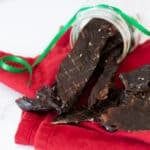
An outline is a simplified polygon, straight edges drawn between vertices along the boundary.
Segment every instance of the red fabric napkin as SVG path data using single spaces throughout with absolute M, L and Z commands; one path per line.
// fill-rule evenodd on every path
M 107 150 L 121 150 L 125 149 L 132 150 L 146 150 L 150 149 L 150 131 L 131 132 L 119 131 L 112 133 L 107 132 L 101 128 L 98 124 L 89 122 L 84 122 L 77 126 L 69 125 L 53 125 L 50 123 L 54 115 L 52 114 L 38 114 L 34 113 L 24 112 L 18 128 L 15 138 L 16 143 L 30 145 L 34 145 L 36 150 L 73 150 L 100 150 L 98 149 Z M 38 89 L 44 85 L 51 84 L 55 81 L 55 77 L 59 69 L 59 67 L 62 61 L 66 56 L 70 50 L 69 41 L 70 30 L 64 34 L 64 35 L 58 42 L 51 52 L 35 69 L 33 75 L 33 80 L 31 87 L 27 87 L 28 73 L 16 74 L 9 73 L 0 69 L 0 81 L 5 84 L 17 91 L 29 97 L 33 97 L 37 89 Z M 129 55 L 123 62 L 118 70 L 116 77 L 116 86 L 122 86 L 117 76 L 120 73 L 129 71 L 139 67 L 145 64 L 150 64 L 150 41 L 148 41 L 143 44 L 137 47 L 134 52 Z M 35 58 L 25 58 L 32 64 Z M 6 55 L 6 53 L 0 52 L 0 57 Z

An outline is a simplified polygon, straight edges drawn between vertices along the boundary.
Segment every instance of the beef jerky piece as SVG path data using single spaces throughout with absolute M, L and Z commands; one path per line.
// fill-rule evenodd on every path
M 99 121 L 97 120 L 100 115 L 105 109 L 110 107 L 119 105 L 120 96 L 122 92 L 122 90 L 111 89 L 109 93 L 108 99 L 100 103 L 101 102 L 98 102 L 90 108 L 86 107 L 76 110 L 68 112 L 70 113 L 64 114 L 63 114 L 59 116 L 54 119 L 53 124 L 77 124 L 83 121 L 96 121 L 94 120 Z
M 146 93 L 148 92 L 142 94 L 142 97 L 135 95 L 131 92 L 125 91 L 127 92 L 124 92 L 121 98 L 123 100 L 122 104 L 117 107 L 111 107 L 104 111 L 100 117 L 101 123 L 108 131 L 114 131 L 119 129 L 124 130 L 149 130 L 150 128 L 150 93 Z
M 113 131 L 117 129 L 130 130 L 149 130 L 150 128 L 150 117 L 149 119 L 150 111 L 150 97 L 149 80 L 149 76 L 150 70 L 149 65 L 147 65 L 140 68 L 138 69 L 129 73 L 129 75 L 125 74 L 122 74 L 121 79 L 122 79 L 126 89 L 125 89 L 120 98 L 120 105 L 117 107 L 111 107 L 105 110 L 101 116 L 100 117 L 102 123 L 108 131 Z M 144 78 L 144 80 L 138 80 L 137 77 Z M 140 84 L 140 88 L 136 89 L 137 85 L 138 87 Z M 133 84 L 132 86 L 129 84 Z
M 108 39 L 108 38 L 113 37 L 115 36 L 114 41 L 115 43 L 117 40 L 116 35 L 117 37 L 118 32 L 115 27 L 106 21 L 101 19 L 92 19 L 85 27 L 82 32 L 81 32 L 73 50 L 72 51 L 66 58 L 62 64 L 60 68 L 60 71 L 57 77 L 57 85 L 56 89 L 57 93 L 57 99 L 59 96 L 59 101 L 54 98 L 50 95 L 49 96 L 51 97 L 44 100 L 44 104 L 48 104 L 47 106 L 43 105 L 43 99 L 36 99 L 34 100 L 38 102 L 33 102 L 29 100 L 26 99 L 28 98 L 23 98 L 17 101 L 17 102 L 22 109 L 29 110 L 47 110 L 52 107 L 60 111 L 60 104 L 61 106 L 64 111 L 71 107 L 71 106 L 81 93 L 86 84 L 93 73 L 99 61 L 100 54 Z M 106 49 L 110 49 L 114 45 L 110 43 L 112 42 L 109 43 Z M 119 44 L 120 40 L 118 40 Z M 48 100 L 48 102 L 45 101 Z
M 63 114 L 55 118 L 52 123 L 55 124 L 77 124 L 83 121 L 89 121 L 93 120 L 94 116 L 96 115 L 95 112 L 96 111 L 90 111 L 92 110 L 87 108 L 83 108 L 79 110 L 72 111 L 66 114 Z
M 109 89 L 111 89 L 112 88 L 113 80 L 114 75 L 118 67 L 117 60 L 118 54 L 120 54 L 121 49 L 122 51 L 122 46 L 118 46 L 120 47 L 113 49 L 112 53 L 108 55 L 110 56 L 104 61 L 106 62 L 103 73 L 102 73 L 98 79 L 98 80 L 92 90 L 90 96 L 88 100 L 88 103 L 89 107 L 90 107 L 96 103 L 98 101 L 106 100 L 108 97 Z
M 116 28 L 113 25 L 106 21 L 101 19 L 92 19 L 84 28 L 81 32 L 75 46 L 71 52 L 66 58 L 61 65 L 59 73 L 57 77 L 57 94 L 60 98 L 63 104 L 62 107 L 62 111 L 64 112 L 70 109 L 74 103 L 75 102 L 76 102 L 82 91 L 86 85 L 86 84 L 92 75 L 99 61 L 102 49 L 103 49 L 108 39 L 109 38 L 114 36 L 118 32 Z
M 150 65 L 146 65 L 142 67 L 141 68 L 128 73 L 124 73 L 120 75 L 120 77 L 122 81 L 123 82 L 126 89 L 126 90 L 133 91 L 138 92 L 136 91 L 141 91 L 150 90 Z
M 114 55 L 110 58 L 114 57 L 113 60 L 118 59 L 119 55 L 120 57 L 122 52 L 123 47 L 122 38 L 119 32 L 113 37 L 108 39 L 107 43 L 101 52 L 101 54 L 99 62 L 90 79 L 87 83 L 82 93 L 82 95 L 80 98 L 80 102 L 78 103 L 82 102 L 81 103 L 83 102 L 81 98 L 82 98 L 83 95 L 85 95 L 84 93 L 90 93 L 88 94 L 86 94 L 87 98 L 88 98 L 92 89 L 95 84 L 97 83 L 98 79 L 103 72 L 104 70 L 104 68 L 108 62 L 108 57 L 112 52 L 113 54 Z M 108 66 L 107 68 L 105 73 L 108 78 L 107 72 L 108 74 L 108 71 L 107 69 L 111 67 Z M 88 103 L 84 101 L 84 104 L 86 104 Z M 102 75 L 103 77 L 106 75 Z M 91 105 L 93 105 L 92 103 Z M 111 77 L 111 74 L 110 75 Z
M 56 94 L 56 90 L 54 85 L 51 89 L 51 87 L 45 87 L 38 91 L 36 95 L 36 98 L 34 99 L 30 99 L 26 97 L 23 97 L 16 100 L 17 105 L 23 110 L 26 111 L 47 111 L 51 110 L 55 107 L 58 112 L 60 111 L 59 103 L 58 103 L 60 100 L 58 96 Z M 55 103 L 52 102 L 55 100 Z M 51 100 L 52 98 L 53 100 L 53 101 Z

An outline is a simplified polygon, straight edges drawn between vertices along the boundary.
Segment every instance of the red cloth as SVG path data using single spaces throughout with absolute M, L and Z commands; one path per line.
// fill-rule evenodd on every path
M 52 114 L 38 114 L 34 113 L 24 112 L 18 128 L 15 138 L 16 143 L 30 145 L 34 145 L 36 150 L 81 150 L 100 150 L 98 149 L 107 150 L 122 150 L 126 149 L 131 150 L 146 150 L 150 149 L 150 131 L 131 132 L 119 131 L 113 133 L 109 133 L 102 129 L 98 124 L 89 122 L 84 122 L 77 126 L 65 125 L 54 125 L 50 124 L 51 121 L 54 115 Z M 70 31 L 68 31 L 58 42 L 51 52 L 35 69 L 33 75 L 33 82 L 31 87 L 27 87 L 28 73 L 14 74 L 6 72 L 7 71 L 0 70 L 0 81 L 3 83 L 27 96 L 32 97 L 35 95 L 35 91 L 44 85 L 51 84 L 55 81 L 55 77 L 58 71 L 60 65 L 62 61 L 70 50 L 69 43 L 69 37 Z M 141 66 L 145 64 L 150 64 L 150 41 L 148 41 L 143 44 L 137 47 L 136 50 L 127 57 L 119 67 L 117 75 L 122 72 L 126 72 L 132 70 Z M 116 82 L 117 86 L 121 85 L 118 78 L 116 78 Z M 35 60 L 31 58 L 26 59 L 31 63 Z M 7 55 L 0 51 L 0 56 Z

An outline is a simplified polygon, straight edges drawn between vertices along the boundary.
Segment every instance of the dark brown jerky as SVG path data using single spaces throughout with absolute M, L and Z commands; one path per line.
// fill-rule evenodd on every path
M 56 91 L 55 86 L 51 87 L 45 87 L 41 89 L 37 92 L 36 97 L 35 99 L 30 99 L 26 97 L 23 97 L 16 100 L 17 105 L 22 109 L 25 111 L 48 111 L 53 109 L 54 107 L 58 112 L 60 111 L 60 107 L 57 107 L 61 104 L 58 103 L 60 100 L 58 96 L 56 95 Z
M 89 108 L 85 107 L 81 109 L 70 111 L 69 113 L 65 114 L 63 114 L 59 116 L 54 119 L 53 124 L 73 124 L 71 123 L 75 124 L 79 123 L 83 121 L 95 121 L 93 120 L 99 121 L 98 118 L 104 110 L 110 107 L 116 106 L 118 105 L 120 100 L 120 96 L 122 92 L 122 90 L 111 89 L 108 96 L 108 99 L 102 102 L 97 101 L 97 103 L 91 107 Z
M 128 130 L 149 130 L 150 128 L 150 94 L 144 93 L 143 92 L 144 99 L 135 95 L 132 94 L 134 93 L 125 92 L 122 98 L 122 100 L 125 102 L 118 107 L 112 107 L 107 109 L 100 117 L 101 123 L 107 130 L 112 131 L 117 129 Z
M 129 73 L 129 77 L 127 74 L 123 74 L 121 79 L 123 79 L 126 88 L 122 94 L 120 98 L 120 105 L 116 107 L 111 107 L 107 109 L 100 115 L 100 119 L 102 124 L 107 130 L 112 131 L 117 130 L 115 129 L 132 130 L 149 130 L 150 128 L 150 96 L 149 83 L 150 75 L 149 77 L 150 71 L 150 65 L 146 65 L 139 69 Z M 143 80 L 139 80 L 142 82 L 138 82 L 140 81 L 136 79 L 139 77 L 146 78 Z M 142 85 L 137 90 L 136 87 L 140 85 L 138 84 Z M 129 86 L 132 82 L 133 86 Z
M 55 118 L 52 123 L 55 124 L 70 124 L 74 123 L 72 124 L 77 124 L 83 121 L 93 121 L 94 116 L 98 113 L 95 111 L 91 111 L 91 109 L 85 108 L 81 108 L 83 109 L 72 111 L 68 112 L 70 113 L 64 114 L 63 114 Z
M 150 90 L 150 65 L 145 65 L 147 66 L 142 67 L 139 69 L 132 72 L 122 74 L 121 76 L 120 74 L 120 77 L 125 86 L 126 90 L 135 91 L 135 92 L 140 91 L 145 91 Z
M 116 71 L 118 67 L 117 60 L 118 56 L 119 56 L 121 49 L 122 51 L 122 46 L 119 46 L 119 47 L 112 49 L 112 51 L 109 55 L 105 61 L 104 70 L 103 72 L 99 77 L 95 85 L 92 90 L 88 101 L 89 107 L 93 106 L 97 101 L 102 101 L 108 99 L 109 90 L 112 88 L 113 84 L 113 78 Z
M 77 110 L 68 114 L 58 117 L 54 122 L 55 124 L 64 123 L 78 123 L 85 120 L 92 121 L 95 119 L 96 121 L 100 121 L 103 126 L 109 131 L 116 131 L 117 129 L 128 130 L 149 130 L 150 128 L 150 117 L 149 119 L 150 111 L 150 90 L 146 90 L 145 89 L 145 87 L 143 91 L 124 90 L 120 91 L 116 89 L 110 89 L 109 91 L 108 98 L 104 101 L 99 101 L 89 109 L 85 108 L 81 110 Z M 148 73 L 149 75 L 149 65 L 148 65 L 131 72 L 130 73 L 130 77 L 133 79 L 130 81 L 134 82 L 134 78 L 136 82 L 136 78 L 132 77 L 136 75 L 135 72 L 141 75 L 144 71 L 144 73 L 146 77 Z M 148 83 L 148 86 L 149 86 L 149 82 L 148 82 L 145 79 L 145 83 Z M 121 75 L 124 77 L 124 75 L 127 76 L 125 74 Z M 130 82 L 128 79 L 128 83 L 130 84 Z M 142 83 L 146 86 L 147 84 Z
M 92 19 L 85 27 L 81 32 L 75 46 L 71 52 L 63 62 L 60 68 L 60 71 L 57 77 L 57 88 L 58 94 L 63 103 L 62 108 L 65 111 L 71 107 L 76 100 L 77 102 L 78 96 L 82 94 L 81 93 L 84 88 L 95 70 L 100 58 L 101 52 L 105 45 L 108 39 L 109 38 L 115 35 L 117 32 L 113 25 L 112 25 L 106 21 L 101 19 Z

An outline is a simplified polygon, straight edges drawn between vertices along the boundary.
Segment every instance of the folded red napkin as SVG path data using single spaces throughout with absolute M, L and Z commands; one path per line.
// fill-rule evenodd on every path
M 33 145 L 36 150 L 73 150 L 100 150 L 98 149 L 107 150 L 121 150 L 125 149 L 132 150 L 146 150 L 150 149 L 150 131 L 127 132 L 123 131 L 118 131 L 114 133 L 110 133 L 101 128 L 98 124 L 89 122 L 84 122 L 77 126 L 69 125 L 53 125 L 50 123 L 54 115 L 55 114 L 39 114 L 27 112 L 24 112 L 16 134 L 15 139 L 16 143 L 22 144 Z M 53 49 L 43 61 L 34 69 L 31 88 L 27 86 L 28 73 L 16 74 L 5 72 L 7 71 L 0 70 L 0 81 L 3 83 L 27 96 L 32 97 L 35 95 L 36 90 L 45 85 L 51 84 L 55 81 L 55 77 L 59 69 L 60 64 L 70 50 L 69 41 L 70 30 L 65 33 L 63 37 L 61 38 Z M 145 64 L 150 64 L 150 41 L 148 41 L 143 44 L 138 46 L 135 51 L 128 55 L 126 59 L 122 62 L 116 76 L 116 85 L 120 86 L 121 84 L 118 78 L 118 74 L 122 72 L 126 72 L 132 70 L 141 66 Z M 31 63 L 35 60 L 31 58 L 25 58 Z M 0 56 L 7 55 L 0 51 Z

